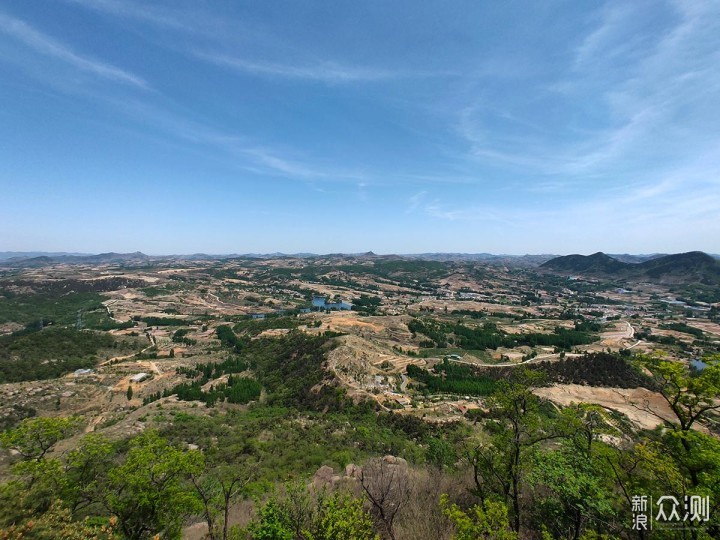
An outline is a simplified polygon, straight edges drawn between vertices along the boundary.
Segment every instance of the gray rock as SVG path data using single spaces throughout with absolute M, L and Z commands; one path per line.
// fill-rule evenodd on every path
M 359 479 L 362 471 L 360 467 L 356 465 L 351 463 L 345 467 L 345 477 L 355 479 Z
M 332 467 L 325 465 L 320 467 L 313 477 L 311 482 L 314 488 L 318 488 L 327 487 L 333 484 L 333 478 L 336 476 Z

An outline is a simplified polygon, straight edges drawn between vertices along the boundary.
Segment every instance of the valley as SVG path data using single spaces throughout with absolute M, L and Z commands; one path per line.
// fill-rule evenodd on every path
M 381 454 L 400 455 L 418 465 L 426 461 L 436 441 L 443 441 L 453 458 L 445 465 L 457 475 L 469 464 L 460 457 L 468 441 L 483 434 L 476 427 L 491 418 L 498 389 L 521 376 L 539 381 L 527 386 L 553 417 L 582 403 L 601 410 L 609 447 L 626 448 L 643 433 L 678 421 L 651 368 L 658 360 L 690 370 L 690 363 L 720 358 L 720 304 L 689 297 L 687 285 L 677 280 L 615 279 L 563 265 L 560 272 L 524 263 L 425 259 L 368 254 L 352 256 L 237 258 L 216 260 L 138 259 L 103 262 L 60 261 L 37 267 L 27 264 L 5 267 L 0 274 L 0 419 L 4 430 L 11 430 L 33 418 L 78 418 L 83 427 L 57 443 L 52 452 L 59 456 L 78 448 L 89 433 L 117 443 L 151 432 L 163 433 L 195 449 L 210 444 L 199 434 L 180 426 L 267 415 L 282 426 L 286 415 L 302 423 L 347 423 L 355 434 L 337 440 L 331 452 L 311 451 L 312 459 L 296 461 L 283 450 L 283 471 L 302 476 L 325 464 L 337 468 Z M 704 433 L 716 433 L 719 425 L 712 403 L 699 428 Z M 359 434 L 381 420 L 390 431 L 371 442 Z M 0 477 L 10 480 L 13 455 L 5 453 L 0 462 Z M 435 434 L 407 439 L 405 421 L 414 429 Z M 267 427 L 251 436 L 276 438 L 276 428 Z M 275 477 L 269 467 L 262 474 L 268 481 Z

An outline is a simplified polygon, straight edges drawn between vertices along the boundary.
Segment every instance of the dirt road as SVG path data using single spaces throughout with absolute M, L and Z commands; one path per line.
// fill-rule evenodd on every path
M 135 357 L 137 353 L 133 353 L 128 355 L 113 357 L 108 359 L 96 365 L 99 367 L 110 364 L 114 362 L 129 359 Z M 152 348 L 156 345 L 155 340 L 153 336 L 149 334 L 147 334 L 150 342 L 149 346 L 141 350 L 139 354 L 142 354 Z

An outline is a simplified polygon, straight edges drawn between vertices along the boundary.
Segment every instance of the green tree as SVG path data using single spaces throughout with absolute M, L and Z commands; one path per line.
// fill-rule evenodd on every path
M 717 439 L 695 429 L 696 425 L 705 423 L 709 415 L 720 409 L 720 355 L 707 360 L 708 366 L 698 374 L 693 374 L 685 364 L 656 357 L 640 357 L 641 364 L 650 370 L 658 390 L 673 411 L 676 422 L 665 422 L 669 429 L 660 435 L 659 440 L 663 451 L 673 459 L 678 470 L 685 480 L 682 490 L 675 491 L 676 495 L 681 497 L 687 494 L 698 495 L 709 495 L 713 501 L 711 530 L 720 535 L 720 522 L 718 518 L 720 491 L 720 446 Z M 695 528 L 690 528 L 691 538 L 698 538 L 701 533 Z M 648 412 L 655 413 L 648 408 Z
M 38 460 L 21 461 L 12 467 L 13 477 L 10 481 L 0 486 L 0 524 L 8 525 L 39 516 L 46 512 L 52 504 L 66 489 L 68 484 L 61 461 L 57 459 L 42 458 Z
M 131 385 L 129 385 L 127 390 L 126 395 L 128 401 L 132 400 L 133 394 L 133 390 Z
M 347 494 L 335 493 L 328 496 L 324 493 L 312 494 L 302 485 L 298 483 L 286 486 L 286 492 L 283 497 L 273 496 L 261 508 L 255 521 L 249 527 L 253 540 L 290 540 L 294 539 L 315 540 L 375 540 L 379 537 L 374 533 L 372 518 L 364 508 L 362 499 L 355 498 Z
M 522 508 L 521 501 L 526 473 L 530 465 L 529 459 L 533 448 L 541 442 L 562 436 L 559 426 L 547 424 L 539 412 L 540 400 L 531 390 L 543 382 L 543 375 L 525 368 L 518 368 L 511 379 L 500 383 L 498 389 L 487 402 L 493 414 L 493 422 L 491 426 L 493 433 L 490 444 L 483 443 L 471 446 L 466 455 L 473 469 L 476 491 L 482 502 L 489 495 L 494 493 L 500 495 L 509 509 L 512 528 L 515 532 L 519 532 L 522 524 Z
M 184 519 L 190 514 L 202 510 L 194 490 L 188 481 L 190 476 L 199 474 L 203 467 L 203 455 L 197 451 L 185 451 L 174 446 L 153 431 L 148 431 L 130 440 L 130 447 L 124 462 L 110 471 L 104 499 L 105 506 L 109 512 L 117 517 L 123 534 L 130 539 L 140 539 L 154 533 L 173 538 L 178 536 Z
M 346 495 L 336 493 L 328 497 L 322 498 L 315 518 L 309 532 L 305 537 L 309 540 L 333 540 L 341 538 L 347 540 L 373 540 L 378 538 L 374 531 L 371 517 L 363 507 L 363 500 Z
M 276 498 L 272 498 L 259 510 L 257 519 L 249 527 L 253 540 L 293 540 L 294 536 L 287 514 L 281 507 Z
M 607 412 L 597 405 L 580 403 L 572 405 L 562 410 L 557 420 L 560 431 L 566 435 L 560 446 L 555 446 L 551 449 L 535 450 L 528 478 L 534 489 L 535 502 L 532 509 L 536 519 L 535 529 L 548 529 L 556 538 L 565 537 L 578 539 L 587 534 L 594 534 L 594 528 L 607 529 L 606 524 L 611 521 L 613 506 L 617 501 L 613 474 L 606 461 L 614 452 L 599 439 L 602 434 L 623 434 L 609 422 Z
M 232 504 L 238 500 L 247 484 L 257 476 L 258 466 L 257 462 L 234 455 L 230 463 L 224 463 L 216 457 L 216 452 L 209 451 L 204 463 L 204 469 L 201 474 L 191 474 L 190 478 L 202 505 L 202 514 L 208 526 L 208 536 L 210 540 L 220 539 L 227 540 L 229 532 L 229 512 Z
M 89 539 L 104 540 L 120 540 L 120 536 L 116 529 L 117 521 L 114 517 L 109 519 L 97 518 L 90 520 L 77 521 L 73 519 L 72 512 L 59 501 L 55 501 L 48 511 L 41 515 L 25 522 L 19 526 L 12 526 L 8 529 L 0 529 L 0 538 L 16 540 L 32 539 L 37 540 L 55 540 L 60 538 L 64 540 L 85 540 Z
M 561 449 L 539 452 L 535 455 L 528 479 L 536 491 L 535 504 L 533 510 L 543 524 L 547 525 L 555 538 L 568 538 L 578 540 L 588 525 L 594 526 L 606 522 L 613 512 L 613 486 L 608 482 L 601 469 L 586 455 L 576 450 L 572 444 L 566 442 Z
M 451 466 L 455 460 L 455 454 L 451 445 L 443 439 L 435 437 L 430 437 L 428 440 L 428 447 L 426 451 L 426 461 L 439 469 Z
M 639 358 L 641 365 L 649 370 L 652 374 L 657 390 L 667 402 L 674 414 L 679 424 L 675 428 L 687 433 L 696 422 L 702 422 L 710 412 L 720 409 L 720 359 L 720 355 L 709 360 L 710 365 L 698 375 L 691 374 L 687 366 L 679 362 L 666 360 L 656 356 L 644 356 Z M 655 412 L 648 408 L 648 412 L 657 416 Z M 667 419 L 661 417 L 664 422 Z
M 480 505 L 474 505 L 468 513 L 464 511 L 454 503 L 450 503 L 447 495 L 443 494 L 440 499 L 440 504 L 443 514 L 453 523 L 455 530 L 453 540 L 478 540 L 482 539 L 503 540 L 517 540 L 518 534 L 510 529 L 507 507 L 502 502 L 487 499 Z
M 602 434 L 623 434 L 612 425 L 607 417 L 607 413 L 602 407 L 592 404 L 581 403 L 572 405 L 563 409 L 559 420 L 561 429 L 567 436 L 576 450 L 589 457 L 593 455 L 594 444 Z
M 91 433 L 82 438 L 77 448 L 67 454 L 65 460 L 64 473 L 68 483 L 62 496 L 71 511 L 75 516 L 79 511 L 86 511 L 93 509 L 100 511 L 101 502 L 103 498 L 103 490 L 107 483 L 107 477 L 114 464 L 115 450 L 111 442 L 100 434 Z
M 0 434 L 0 443 L 3 447 L 15 450 L 22 457 L 22 461 L 12 466 L 13 479 L 0 486 L 0 508 L 4 508 L 0 515 L 0 523 L 8 524 L 46 512 L 54 501 L 64 493 L 68 485 L 62 462 L 56 458 L 49 459 L 46 454 L 51 451 L 57 442 L 71 435 L 81 426 L 81 421 L 78 417 L 56 418 L 41 417 L 24 419 L 17 427 Z
M 662 420 L 664 427 L 649 435 L 649 440 L 640 440 L 630 451 L 624 450 L 607 457 L 607 462 L 629 506 L 632 496 L 638 494 L 653 494 L 672 495 L 681 501 L 685 495 L 711 496 L 710 521 L 702 524 L 704 530 L 695 522 L 688 522 L 688 528 L 675 532 L 677 538 L 704 538 L 720 535 L 720 524 L 718 520 L 720 493 L 720 442 L 714 437 L 695 429 L 699 425 L 704 424 L 712 413 L 720 408 L 720 367 L 717 357 L 709 360 L 710 366 L 698 374 L 694 374 L 681 362 L 671 361 L 659 356 L 639 356 L 638 363 L 652 374 L 655 388 L 665 400 L 674 414 L 671 419 L 660 415 L 646 404 L 644 410 Z
M 20 454 L 23 459 L 40 461 L 57 442 L 69 436 L 80 428 L 82 422 L 80 418 L 72 416 L 53 418 L 49 417 L 27 418 L 17 427 L 0 434 L 0 446 L 14 450 Z

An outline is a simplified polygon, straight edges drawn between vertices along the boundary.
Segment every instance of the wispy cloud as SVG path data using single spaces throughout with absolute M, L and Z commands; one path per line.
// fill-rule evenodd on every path
M 416 211 L 421 205 L 424 201 L 428 193 L 425 189 L 416 193 L 410 197 L 408 201 L 408 205 L 405 211 L 406 214 L 412 213 Z
M 140 21 L 159 27 L 197 35 L 216 43 L 219 49 L 236 46 L 239 40 L 251 38 L 255 47 L 261 40 L 266 48 L 281 50 L 285 54 L 291 51 L 297 53 L 298 45 L 286 44 L 279 36 L 243 25 L 243 30 L 239 35 L 236 27 L 230 33 L 226 22 L 207 15 L 204 11 L 185 12 L 166 9 L 160 10 L 152 5 L 113 0 L 65 0 L 109 16 Z M 334 84 L 379 81 L 404 76 L 399 70 L 393 70 L 351 65 L 326 59 L 300 59 L 296 62 L 291 63 L 240 57 L 224 53 L 193 50 L 191 45 L 181 40 L 175 40 L 176 48 L 200 60 L 252 75 L 276 78 L 312 81 Z M 243 23 L 235 21 L 235 27 Z
M 424 205 L 423 209 L 426 214 L 434 219 L 453 222 L 480 223 L 494 226 L 511 227 L 525 227 L 529 221 L 527 212 L 523 209 L 516 208 L 512 209 L 506 206 L 488 205 L 476 205 L 466 206 L 444 203 L 436 199 Z M 546 218 L 554 213 L 554 211 L 536 211 L 532 213 L 534 218 L 539 218 L 541 214 Z
M 549 85 L 546 80 L 536 84 L 538 109 L 514 101 L 514 95 L 482 96 L 457 111 L 455 130 L 469 145 L 467 156 L 478 163 L 525 173 L 542 184 L 550 177 L 553 185 L 574 184 L 583 179 L 616 183 L 628 179 L 649 179 L 657 176 L 676 163 L 689 160 L 720 142 L 720 99 L 720 73 L 715 67 L 720 61 L 720 4 L 713 2 L 679 2 L 670 5 L 662 32 L 655 26 L 642 27 L 646 18 L 636 15 L 649 7 L 609 1 L 601 11 L 597 26 L 580 42 L 560 78 Z M 503 111 L 514 107 L 523 112 L 506 117 Z M 549 109 L 548 115 L 541 111 L 541 106 Z
M 195 151 L 222 158 L 233 166 L 256 175 L 273 176 L 304 182 L 309 185 L 315 183 L 349 183 L 368 182 L 370 178 L 362 171 L 341 167 L 306 155 L 297 149 L 280 145 L 261 144 L 254 137 L 217 127 L 208 121 L 195 119 L 160 105 L 148 103 L 147 101 L 107 98 L 115 107 L 130 118 L 142 123 L 144 128 L 152 126 L 166 137 L 190 145 Z
M 615 120 L 617 127 L 602 131 L 590 140 L 595 148 L 576 155 L 567 172 L 571 173 L 596 170 L 625 161 L 639 158 L 639 162 L 645 163 L 653 156 L 661 162 L 670 157 L 687 160 L 720 141 L 720 130 L 698 129 L 699 125 L 707 119 L 706 115 L 717 116 L 717 96 L 720 89 L 720 74 L 715 67 L 720 59 L 720 11 L 717 3 L 698 4 L 681 2 L 676 4 L 675 23 L 661 39 L 640 50 L 645 51 L 632 66 L 632 72 L 624 80 L 612 82 L 612 86 L 602 95 L 610 118 Z M 595 80 L 602 77 L 609 77 L 608 69 L 586 66 L 587 74 Z M 628 35 L 616 30 L 606 30 L 616 43 L 625 41 Z M 603 28 L 623 25 L 617 17 L 603 23 Z
M 399 76 L 397 72 L 386 70 L 343 65 L 335 62 L 327 61 L 319 61 L 313 64 L 304 65 L 254 61 L 220 54 L 211 54 L 200 52 L 195 52 L 197 57 L 215 64 L 231 68 L 246 73 L 280 78 L 295 79 L 332 83 L 368 82 L 388 79 Z
M 714 157 L 720 150 L 718 146 L 715 151 L 649 180 L 611 188 L 595 193 L 592 198 L 561 200 L 553 199 L 552 204 L 542 205 L 534 201 L 513 200 L 512 206 L 506 202 L 492 205 L 454 203 L 436 199 L 420 206 L 428 217 L 470 230 L 499 230 L 526 243 L 528 252 L 548 250 L 558 253 L 568 249 L 575 251 L 586 245 L 591 251 L 614 249 L 633 251 L 633 246 L 644 246 L 647 250 L 676 251 L 692 249 L 713 250 L 712 243 L 720 232 L 720 164 Z M 688 246 L 688 238 L 705 239 L 693 246 Z
M 149 86 L 145 80 L 136 75 L 107 63 L 98 60 L 75 52 L 68 46 L 35 29 L 23 21 L 7 15 L 0 13 L 0 31 L 14 38 L 39 53 L 56 59 L 81 71 L 112 81 L 148 90 Z
M 67 2 L 110 15 L 120 17 L 142 21 L 178 30 L 188 30 L 192 27 L 181 19 L 172 15 L 167 9 L 161 10 L 147 2 L 139 4 L 128 0 L 116 1 L 118 0 L 64 0 Z
M 442 171 L 435 174 L 424 172 L 412 172 L 411 170 L 406 172 L 388 171 L 383 173 L 383 177 L 394 184 L 445 185 L 470 185 L 477 184 L 478 180 L 478 176 L 462 172 L 455 173 L 450 170 L 446 171 Z
M 600 24 L 586 36 L 575 50 L 574 59 L 574 67 L 578 68 L 590 62 L 597 61 L 599 55 L 605 59 L 617 57 L 632 50 L 633 39 L 624 31 L 633 24 L 633 17 L 638 16 L 634 11 L 641 6 L 630 3 L 617 3 L 609 2 L 601 8 L 600 19 Z
M 203 2 L 178 2 L 156 3 L 146 0 L 60 0 L 114 20 L 126 22 L 135 26 L 139 23 L 153 28 L 154 32 L 145 36 L 152 38 L 157 38 L 166 33 L 173 37 L 157 40 L 169 48 L 185 52 L 187 39 L 199 39 L 213 43 L 235 43 L 244 36 L 256 43 L 264 39 L 264 33 L 255 31 L 238 20 L 231 20 L 216 14 Z M 184 39 L 177 39 L 181 34 Z
M 292 178 L 314 181 L 361 181 L 358 185 L 363 188 L 366 184 L 361 182 L 367 178 L 363 173 L 355 171 L 337 168 L 331 165 L 322 165 L 310 163 L 304 160 L 290 158 L 280 154 L 279 150 L 265 147 L 253 147 L 232 145 L 227 148 L 235 153 L 245 155 L 275 174 L 280 174 Z
M 192 27 L 180 18 L 174 16 L 167 10 L 160 10 L 148 3 L 139 4 L 126 0 L 65 0 L 66 2 L 79 5 L 85 8 L 110 15 L 125 18 L 142 21 L 165 27 L 182 30 L 190 30 Z

